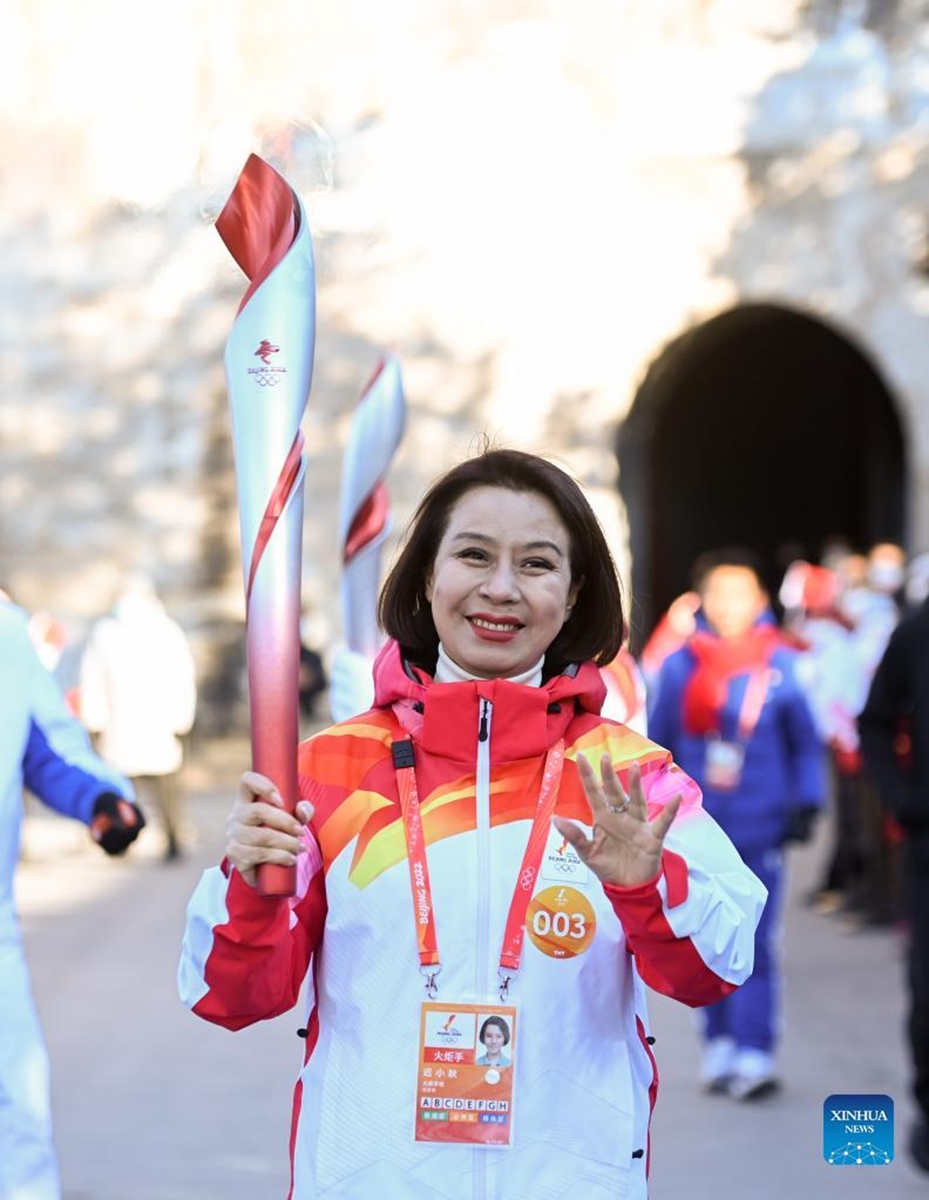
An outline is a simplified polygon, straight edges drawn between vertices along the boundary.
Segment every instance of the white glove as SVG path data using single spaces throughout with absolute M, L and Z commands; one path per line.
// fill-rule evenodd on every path
M 367 711 L 374 704 L 374 686 L 371 659 L 342 645 L 336 650 L 331 665 L 329 695 L 330 710 L 334 721 L 340 722 Z

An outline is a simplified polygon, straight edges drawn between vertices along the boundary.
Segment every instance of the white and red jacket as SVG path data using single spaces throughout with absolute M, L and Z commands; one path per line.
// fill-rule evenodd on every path
M 179 978 L 181 997 L 199 1016 L 233 1029 L 288 1011 L 311 971 L 305 1062 L 295 1089 L 291 1144 L 294 1200 L 322 1197 L 343 1200 L 513 1200 L 645 1198 L 649 1119 L 658 1084 L 649 1042 L 645 984 L 692 1006 L 713 1002 L 743 982 L 752 970 L 754 933 L 767 893 L 702 806 L 700 792 L 662 749 L 624 727 L 599 717 L 605 686 L 592 663 L 535 687 L 504 680 L 438 683 L 402 661 L 397 644 L 388 643 L 375 663 L 376 705 L 370 711 L 321 733 L 300 748 L 301 792 L 317 807 L 312 829 L 319 846 L 301 859 L 297 895 L 290 900 L 263 899 L 229 866 L 207 870 L 190 903 Z M 438 998 L 496 997 L 502 934 L 536 806 L 546 751 L 563 737 L 566 754 L 556 813 L 589 826 L 590 814 L 575 763 L 581 753 L 597 766 L 604 751 L 622 772 L 637 760 L 652 813 L 680 792 L 685 802 L 668 835 L 661 871 L 654 881 L 632 888 L 603 887 L 567 850 L 553 825 L 535 891 L 563 883 L 582 892 L 596 913 L 596 934 L 582 954 L 551 958 L 526 936 L 519 976 L 511 988 L 520 1017 L 514 1147 L 508 1151 L 413 1142 L 420 1004 L 423 999 L 405 837 L 390 746 L 412 737 L 417 779 L 442 961 Z

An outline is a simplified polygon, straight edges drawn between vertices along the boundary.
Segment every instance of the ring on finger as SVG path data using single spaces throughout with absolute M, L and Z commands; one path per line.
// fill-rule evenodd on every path
M 626 812 L 630 805 L 630 800 L 627 796 L 620 805 L 608 805 L 612 813 L 619 814 Z

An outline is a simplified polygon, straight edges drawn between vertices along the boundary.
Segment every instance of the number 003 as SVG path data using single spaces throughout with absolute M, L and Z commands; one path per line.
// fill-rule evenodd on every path
M 576 939 L 581 939 L 585 937 L 587 930 L 586 920 L 582 913 L 576 913 L 557 912 L 552 914 L 542 908 L 534 914 L 532 920 L 533 932 L 543 938 L 550 933 L 559 938 L 570 937 Z

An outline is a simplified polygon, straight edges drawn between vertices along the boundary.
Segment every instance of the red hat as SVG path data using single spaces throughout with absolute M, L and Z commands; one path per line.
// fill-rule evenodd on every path
M 808 614 L 824 613 L 835 609 L 839 594 L 839 579 L 834 571 L 821 566 L 809 565 L 803 583 L 801 604 Z

